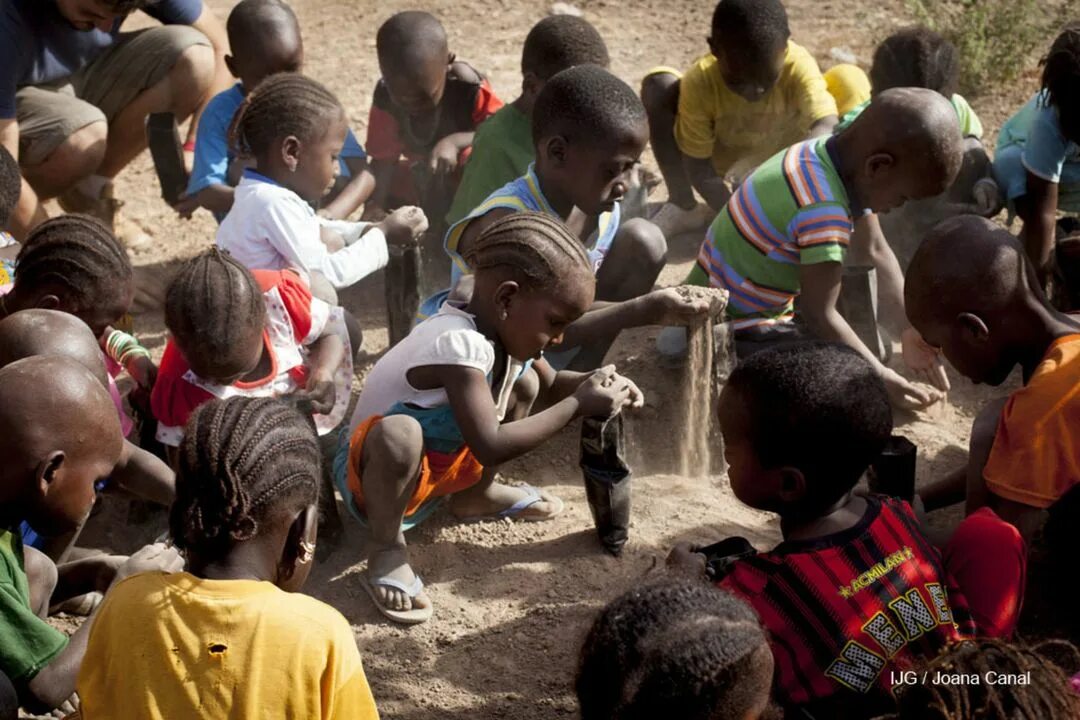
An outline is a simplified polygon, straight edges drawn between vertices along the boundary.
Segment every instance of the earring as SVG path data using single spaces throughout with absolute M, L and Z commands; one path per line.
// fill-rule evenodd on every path
M 315 549 L 315 544 L 302 539 L 300 542 L 300 552 L 298 556 L 298 562 L 302 564 L 307 564 L 311 562 L 314 557 Z

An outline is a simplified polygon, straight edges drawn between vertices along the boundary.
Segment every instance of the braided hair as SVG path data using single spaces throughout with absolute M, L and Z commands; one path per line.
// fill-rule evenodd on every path
M 632 590 L 610 603 L 596 619 L 582 647 L 576 685 L 582 720 L 644 720 L 660 717 L 676 717 L 682 720 L 704 720 L 745 717 L 771 686 L 771 667 L 766 636 L 754 611 L 743 601 L 726 592 L 699 582 L 670 578 L 662 582 Z
M 263 532 L 264 525 L 282 516 L 295 513 L 317 502 L 321 456 L 312 423 L 284 401 L 268 398 L 234 397 L 226 400 L 212 400 L 200 406 L 188 420 L 178 457 L 175 498 L 169 520 L 172 539 L 179 549 L 195 553 L 203 561 L 220 558 L 236 543 L 250 540 Z
M 327 131 L 331 118 L 342 118 L 346 115 L 338 99 L 322 84 L 301 74 L 288 72 L 269 76 L 247 95 L 235 114 L 229 130 L 230 143 L 238 155 L 259 157 L 270 151 L 275 140 L 291 135 L 303 142 L 319 141 Z
M 58 296 L 63 310 L 74 314 L 101 305 L 108 305 L 118 292 L 129 290 L 133 281 L 132 266 L 125 250 L 105 224 L 90 216 L 78 214 L 67 214 L 50 219 L 37 226 L 26 239 L 16 259 L 14 292 L 30 292 L 45 287 Z
M 959 80 L 959 54 L 955 46 L 938 33 L 924 26 L 914 26 L 899 31 L 888 37 L 876 48 L 869 74 L 874 94 L 896 87 L 919 87 L 933 90 L 948 98 L 956 92 Z
M 495 268 L 505 268 L 510 270 L 519 284 L 530 289 L 551 289 L 584 276 L 593 277 L 590 261 L 583 245 L 566 227 L 561 221 L 546 214 L 534 212 L 517 212 L 501 218 L 485 229 L 467 251 L 464 258 L 469 267 L 476 273 Z
M 1064 667 L 1068 666 L 1070 672 L 1080 665 L 1080 654 L 1072 643 L 1056 640 L 1045 641 L 1029 647 L 996 639 L 987 638 L 953 644 L 924 666 L 923 671 L 931 678 L 938 672 L 949 675 L 977 675 L 981 682 L 952 684 L 925 683 L 906 686 L 897 692 L 898 711 L 893 717 L 897 720 L 965 720 L 969 718 L 988 720 L 1041 720 L 1045 718 L 1080 718 L 1080 697 L 1072 690 Z M 1003 675 L 1024 675 L 1029 683 L 987 682 L 987 673 L 996 673 L 999 679 Z
M 1042 86 L 1046 93 L 1047 104 L 1057 107 L 1063 133 L 1072 141 L 1080 140 L 1080 23 L 1074 23 L 1065 27 L 1061 33 L 1055 40 L 1048 53 L 1043 59 Z
M 188 261 L 174 278 L 167 292 L 165 307 L 165 323 L 188 363 L 197 374 L 211 379 L 225 377 L 236 372 L 229 362 L 253 337 L 260 336 L 265 325 L 266 309 L 262 291 L 251 272 L 232 256 L 214 247 Z
M 0 231 L 6 227 L 17 204 L 21 191 L 21 176 L 18 163 L 5 147 L 0 146 Z

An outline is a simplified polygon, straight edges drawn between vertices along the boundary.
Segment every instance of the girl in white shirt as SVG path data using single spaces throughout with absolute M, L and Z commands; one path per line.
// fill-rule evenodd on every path
M 253 159 L 254 167 L 246 170 L 235 192 L 234 205 L 218 229 L 216 244 L 252 270 L 296 269 L 312 280 L 323 278 L 336 289 L 348 287 L 387 264 L 387 243 L 410 246 L 428 225 L 420 208 L 402 207 L 377 224 L 334 221 L 319 217 L 312 207 L 332 188 L 339 168 L 338 157 L 347 133 L 347 119 L 338 99 L 320 83 L 297 73 L 282 73 L 265 78 L 245 99 L 234 118 L 230 136 L 240 155 Z

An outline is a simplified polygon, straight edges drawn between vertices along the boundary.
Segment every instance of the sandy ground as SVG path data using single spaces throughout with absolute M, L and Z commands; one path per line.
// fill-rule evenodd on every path
M 777 524 L 770 517 L 743 507 L 731 494 L 722 475 L 699 480 L 671 476 L 682 418 L 681 372 L 657 367 L 652 328 L 623 334 L 610 358 L 643 387 L 648 403 L 626 423 L 635 463 L 634 516 L 630 542 L 621 560 L 604 555 L 595 539 L 577 466 L 578 424 L 569 427 L 544 448 L 503 468 L 507 478 L 547 487 L 568 501 L 566 513 L 553 522 L 531 525 L 504 522 L 458 526 L 442 515 L 408 535 L 414 565 L 425 579 L 437 610 L 432 622 L 407 630 L 381 620 L 359 583 L 361 537 L 356 527 L 348 526 L 344 541 L 313 574 L 306 591 L 336 606 L 352 623 L 383 717 L 411 720 L 482 718 L 546 719 L 576 715 L 572 686 L 579 643 L 597 608 L 662 565 L 667 549 L 682 538 L 709 541 L 740 533 L 762 548 L 778 540 Z M 293 0 L 306 39 L 306 72 L 327 84 L 342 100 L 361 140 L 377 71 L 374 43 L 376 27 L 395 11 L 415 7 L 396 0 Z M 703 51 L 712 2 L 586 0 L 577 4 L 608 40 L 614 71 L 635 87 L 646 70 L 657 63 L 684 67 Z M 529 27 L 548 12 L 549 3 L 532 0 L 429 0 L 424 8 L 437 14 L 448 28 L 454 53 L 488 74 L 502 99 L 513 100 L 520 82 L 520 46 Z M 903 1 L 788 0 L 795 39 L 809 48 L 825 68 L 832 64 L 831 48 L 845 48 L 867 66 L 875 42 L 908 21 Z M 153 241 L 133 250 L 134 263 L 153 278 L 211 243 L 216 225 L 206 212 L 184 223 L 160 200 L 148 156 L 144 154 L 118 178 L 119 195 L 127 201 L 125 212 Z M 897 417 L 898 429 L 919 445 L 919 482 L 944 474 L 964 460 L 971 419 L 986 399 L 1009 390 L 977 388 L 954 374 L 949 403 L 922 416 Z M 365 348 L 373 358 L 386 348 L 382 279 L 380 275 L 342 298 L 365 326 Z M 1034 86 L 1034 70 L 1012 86 L 972 100 L 987 127 L 994 130 Z M 675 284 L 685 275 L 700 240 L 685 237 L 674 244 L 660 284 Z M 137 331 L 158 352 L 164 340 L 159 311 L 137 316 Z M 133 536 L 123 521 L 101 528 L 108 544 L 128 550 Z M 233 2 L 209 0 L 223 18 Z

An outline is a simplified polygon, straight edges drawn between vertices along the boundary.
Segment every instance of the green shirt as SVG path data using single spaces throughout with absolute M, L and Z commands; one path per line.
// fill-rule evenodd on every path
M 532 136 L 530 118 L 511 104 L 503 107 L 482 123 L 476 130 L 471 153 L 465 165 L 463 175 L 446 218 L 448 226 L 452 226 L 464 218 L 494 192 L 510 182 L 524 175 L 534 159 L 535 153 Z
M 27 682 L 52 661 L 68 644 L 67 636 L 38 617 L 31 608 L 28 579 L 24 567 L 24 556 L 21 536 L 9 530 L 1 530 L 0 535 L 0 639 L 0 668 L 14 683 Z
M 953 94 L 949 100 L 957 114 L 962 135 L 966 137 L 973 137 L 981 140 L 983 133 L 983 127 L 979 118 L 965 98 L 958 94 Z M 868 100 L 854 108 L 844 116 L 833 132 L 838 132 L 845 128 L 872 102 Z
M 710 227 L 687 282 L 726 289 L 730 293 L 727 314 L 737 328 L 788 320 L 793 317 L 793 301 L 800 291 L 800 268 L 804 265 L 843 261 L 852 230 L 849 199 L 827 146 L 827 136 L 796 144 L 762 163 L 736 190 Z

